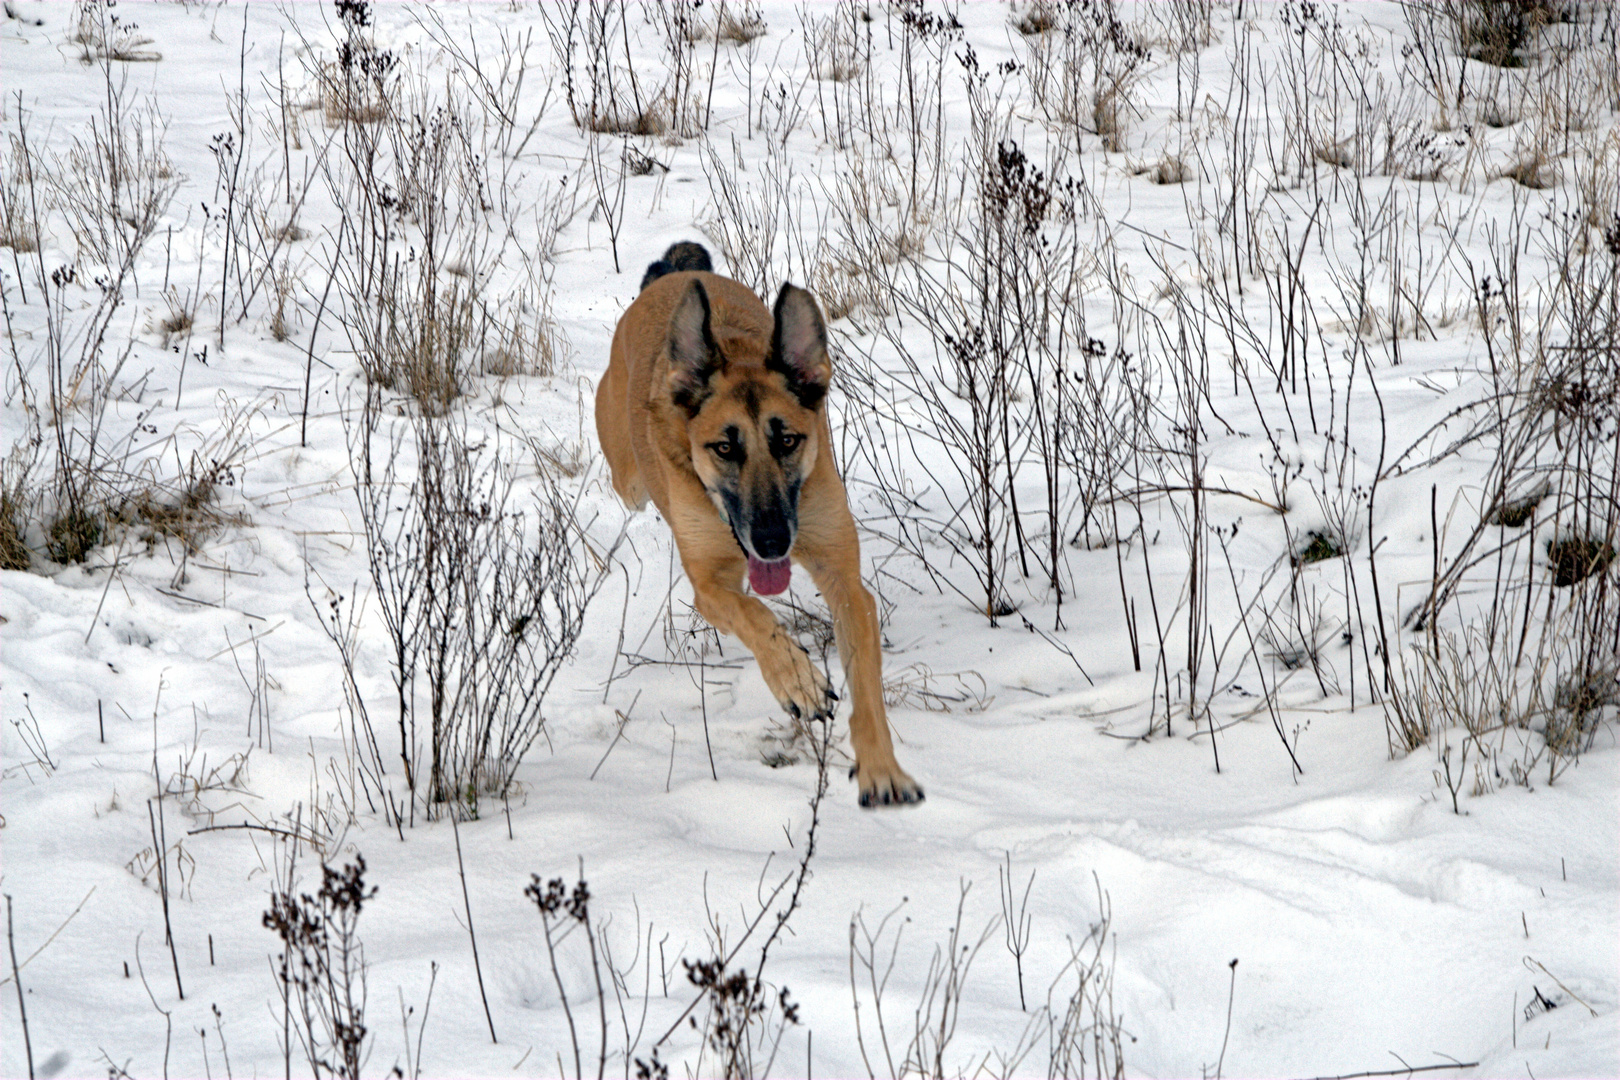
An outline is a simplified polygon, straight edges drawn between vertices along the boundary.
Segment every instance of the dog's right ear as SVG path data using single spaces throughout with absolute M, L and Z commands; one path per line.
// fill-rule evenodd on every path
M 707 396 L 709 380 L 724 364 L 712 333 L 710 306 L 706 292 L 700 282 L 693 280 L 675 307 L 669 323 L 667 347 L 669 362 L 668 382 L 671 400 L 690 414 L 695 414 Z

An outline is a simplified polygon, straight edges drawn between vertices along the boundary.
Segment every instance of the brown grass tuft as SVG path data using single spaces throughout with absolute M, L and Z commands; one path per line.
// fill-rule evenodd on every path
M 230 466 L 216 461 L 204 464 L 195 458 L 186 476 L 167 488 L 154 486 L 138 493 L 131 499 L 121 517 L 138 529 L 142 540 L 149 545 L 161 537 L 177 540 L 190 552 L 197 552 L 206 538 L 222 527 L 247 525 L 246 515 L 222 511 L 218 505 L 219 488 L 232 485 L 233 476 Z
M 1015 12 L 1011 21 L 1014 28 L 1018 33 L 1026 37 L 1031 37 L 1046 33 L 1056 28 L 1058 24 L 1053 4 L 1044 0 L 1038 1 L 1020 12 Z
M 105 531 L 105 524 L 100 513 L 84 509 L 76 510 L 69 509 L 50 521 L 46 530 L 46 550 L 52 560 L 65 565 L 84 562 L 90 551 L 100 544 Z
M 1178 156 L 1165 154 L 1158 162 L 1138 167 L 1135 171 L 1135 175 L 1146 175 L 1155 185 L 1175 185 L 1185 183 L 1191 173 L 1184 160 Z
M 759 9 L 753 3 L 745 3 L 740 13 L 728 9 L 723 11 L 719 19 L 717 32 L 720 41 L 731 44 L 744 45 L 766 34 L 768 28 Z
M 660 98 L 641 109 L 640 113 L 630 112 L 623 113 L 611 108 L 599 113 L 594 113 L 587 118 L 587 125 L 590 130 L 602 134 L 618 134 L 642 136 L 656 136 L 664 134 L 670 125 L 666 115 L 670 110 L 666 99 Z
M 31 555 L 23 538 L 21 509 L 12 491 L 0 492 L 0 569 L 11 570 L 28 570 L 31 566 Z
M 1536 153 L 1523 158 L 1512 166 L 1502 171 L 1501 176 L 1511 180 L 1528 189 L 1543 190 L 1555 186 L 1556 178 L 1550 164 L 1542 154 Z
M 1598 538 L 1570 537 L 1548 542 L 1547 551 L 1554 587 L 1570 587 L 1589 577 L 1604 572 L 1614 560 L 1616 553 L 1612 544 Z

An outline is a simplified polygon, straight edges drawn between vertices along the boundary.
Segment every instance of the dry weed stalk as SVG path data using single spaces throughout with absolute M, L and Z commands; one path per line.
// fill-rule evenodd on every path
M 167 125 L 150 102 L 136 102 L 127 90 L 127 76 L 115 77 L 108 61 L 101 67 L 105 95 L 84 132 L 72 134 L 67 152 L 44 158 L 30 143 L 27 114 L 19 110 L 12 142 L 16 199 L 8 213 L 24 211 L 37 230 L 48 206 L 59 213 L 76 240 L 79 260 L 48 267 L 43 245 L 35 244 L 29 264 L 46 325 L 36 359 L 44 359 L 46 394 L 40 403 L 19 352 L 16 357 L 19 385 L 33 430 L 17 445 L 31 463 L 35 447 L 50 446 L 51 469 L 39 491 L 26 486 L 33 467 L 11 469 L 6 507 L 18 544 L 27 541 L 30 519 L 38 519 L 46 553 L 56 562 L 81 562 L 161 486 L 164 446 L 151 458 L 132 464 L 135 436 L 150 407 L 141 411 L 130 430 L 119 428 L 108 406 L 121 391 L 120 378 L 134 342 L 118 347 L 111 338 L 114 321 L 134 286 L 138 256 L 157 230 L 178 185 L 161 143 Z M 20 567 L 23 552 L 11 544 L 9 557 Z
M 943 942 L 936 943 L 910 1012 L 909 1036 L 885 1010 L 893 1005 L 890 982 L 900 958 L 903 934 L 913 918 L 901 915 L 909 901 L 904 900 L 872 926 L 858 909 L 849 924 L 849 974 L 859 1052 L 869 1074 L 935 1080 L 969 1073 L 974 1067 L 991 1075 L 1012 1076 L 1041 1046 L 1046 1050 L 1046 1075 L 1117 1080 L 1125 1074 L 1124 1046 L 1135 1039 L 1127 1033 L 1113 998 L 1115 950 L 1110 899 L 1095 877 L 1099 912 L 1079 939 L 1067 938 L 1068 958 L 1054 976 L 1046 996 L 1014 1036 L 1011 1047 L 1002 1044 L 975 1060 L 957 1060 L 951 1050 L 967 998 L 968 977 L 980 950 L 1006 919 L 1018 919 L 1009 895 L 1002 896 L 1002 913 L 991 918 L 976 937 L 966 929 L 966 905 L 972 882 L 962 881 L 954 918 Z M 1018 922 L 1020 949 L 1029 944 L 1029 923 Z
M 571 185 L 551 185 L 528 198 L 515 173 L 513 155 L 527 142 L 547 103 L 525 131 L 518 106 L 530 42 L 504 39 L 498 62 L 479 70 L 443 23 L 430 19 L 425 28 L 443 45 L 449 76 L 430 76 L 423 58 L 401 63 L 365 43 L 364 22 L 349 6 L 350 69 L 376 82 L 375 69 L 387 69 L 384 83 L 395 107 L 376 123 L 344 125 L 321 166 L 327 189 L 348 218 L 330 258 L 344 328 L 371 384 L 407 396 L 423 413 L 442 416 L 482 372 L 499 376 L 553 373 L 566 350 L 548 313 L 554 243 L 578 205 Z M 538 227 L 531 243 L 518 245 L 518 222 Z
M 365 903 L 375 897 L 378 887 L 365 888 L 365 859 L 358 855 L 340 871 L 322 863 L 322 883 L 316 895 L 295 894 L 297 841 L 287 844 L 287 856 L 277 864 L 277 879 L 262 924 L 276 934 L 282 947 L 277 972 L 283 1005 L 282 1050 L 289 1067 L 295 1039 L 313 1073 L 358 1080 L 372 1041 L 366 1018 L 368 966 L 357 926 Z
M 570 0 L 556 7 L 544 6 L 539 10 L 563 79 L 565 100 L 577 128 L 601 134 L 652 136 L 664 134 L 681 108 L 663 81 L 644 84 L 632 53 L 633 32 L 626 4 L 612 0 Z M 678 33 L 676 46 L 681 55 L 690 54 L 691 44 Z
M 1017 22 L 1018 30 L 1025 35 L 1029 55 L 1025 68 L 1032 99 L 1044 118 L 1063 139 L 1065 131 L 1088 130 L 1099 137 L 1105 150 L 1116 152 L 1124 150 L 1124 135 L 1132 114 L 1138 110 L 1133 97 L 1152 55 L 1136 30 L 1122 21 L 1114 0 L 1100 0 L 1094 3 L 1036 4 Z
M 1433 740 L 1443 765 L 1442 782 L 1455 798 L 1460 789 L 1482 794 L 1505 782 L 1529 784 L 1532 768 L 1545 759 L 1549 784 L 1590 745 L 1600 725 L 1620 715 L 1620 642 L 1614 550 L 1620 533 L 1620 496 L 1616 489 L 1620 384 L 1620 196 L 1611 198 L 1601 247 L 1590 242 L 1589 209 L 1558 216 L 1543 237 L 1556 274 L 1531 311 L 1526 311 L 1518 257 L 1526 222 L 1516 215 L 1475 290 L 1489 361 L 1485 395 L 1457 412 L 1469 421 L 1461 437 L 1426 459 L 1413 460 L 1424 439 L 1394 463 L 1394 470 L 1434 463 L 1475 444 L 1492 455 L 1483 507 L 1459 540 L 1437 535 L 1432 580 L 1422 601 L 1406 615 L 1406 625 L 1425 636 L 1407 650 L 1390 707 L 1392 749 L 1409 751 Z M 1460 754 L 1473 756 L 1476 776 L 1468 786 L 1450 766 L 1453 730 L 1461 734 Z M 1462 598 L 1481 574 L 1485 601 Z
M 532 507 L 514 508 L 515 481 L 497 453 L 471 439 L 458 420 L 419 413 L 400 425 L 385 421 L 380 392 L 369 387 L 351 446 L 373 590 L 386 629 L 405 790 L 413 819 L 418 800 L 430 818 L 445 812 L 476 818 L 481 800 L 511 792 L 517 766 L 546 726 L 542 706 L 550 685 L 577 645 L 586 608 L 605 578 L 610 563 L 591 547 L 578 516 L 578 494 L 567 494 L 556 475 L 541 465 Z M 356 684 L 354 708 L 364 732 L 371 782 L 380 785 L 385 770 L 369 708 Z M 344 624 L 340 598 L 328 601 L 327 630 L 352 673 L 358 642 Z
M 161 52 L 145 47 L 154 44 L 154 39 L 140 34 L 140 26 L 114 10 L 114 0 L 75 0 L 75 27 L 70 40 L 81 47 L 80 61 L 87 64 L 116 62 L 125 63 L 157 62 L 163 58 Z

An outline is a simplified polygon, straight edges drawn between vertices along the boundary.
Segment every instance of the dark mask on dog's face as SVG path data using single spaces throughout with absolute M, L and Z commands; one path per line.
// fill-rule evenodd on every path
M 789 558 L 797 531 L 798 495 L 820 452 L 820 408 L 831 376 L 824 325 L 814 301 L 806 291 L 785 284 L 776 301 L 774 330 L 768 346 L 744 334 L 717 340 L 711 328 L 709 302 L 701 283 L 693 281 L 671 315 L 668 344 L 670 396 L 676 406 L 686 411 L 693 467 L 747 559 L 750 582 L 758 593 L 773 594 L 785 590 L 790 576 Z

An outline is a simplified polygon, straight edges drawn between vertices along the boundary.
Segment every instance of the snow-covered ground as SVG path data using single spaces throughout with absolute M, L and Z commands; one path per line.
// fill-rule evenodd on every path
M 7 319 L 6 443 L 40 440 L 29 485 L 48 492 L 58 431 L 48 388 L 51 333 L 83 334 L 111 277 L 74 231 L 61 191 L 115 90 L 128 124 L 152 108 L 174 191 L 121 289 L 93 369 L 109 373 L 101 462 L 128 479 L 171 483 L 197 452 L 222 464 L 216 525 L 188 549 L 138 522 L 108 529 L 82 563 L 49 558 L 43 503 L 24 510 L 33 569 L 3 571 L 4 784 L 0 786 L 8 935 L 21 976 L 28 1044 L 7 956 L 0 1071 L 7 1076 L 308 1074 L 278 976 L 281 942 L 264 924 L 274 890 L 316 893 L 323 858 L 334 870 L 363 856 L 364 1074 L 631 1076 L 655 1047 L 673 1076 L 724 1069 L 681 961 L 739 947 L 729 970 L 759 970 L 759 948 L 787 906 L 810 824 L 818 770 L 737 642 L 690 634 L 695 618 L 666 527 L 623 509 L 608 484 L 590 419 L 595 380 L 644 267 L 676 239 L 700 239 L 739 277 L 756 263 L 771 293 L 787 274 L 821 292 L 843 280 L 855 300 L 831 319 L 840 371 L 832 403 L 870 578 L 883 610 L 899 758 L 928 801 L 898 810 L 857 807 L 835 744 L 810 867 L 766 964 L 751 1069 L 773 1075 L 1050 1075 L 1078 964 L 1091 966 L 1077 1021 L 1086 1069 L 1147 1076 L 1339 1076 L 1442 1066 L 1435 1075 L 1620 1076 L 1620 833 L 1613 696 L 1567 756 L 1550 755 L 1535 724 L 1470 740 L 1445 728 L 1411 751 L 1392 752 L 1379 626 L 1402 661 L 1413 645 L 1440 648 L 1410 617 L 1502 487 L 1488 441 L 1458 442 L 1492 391 L 1479 279 L 1507 277 L 1533 335 L 1559 300 L 1560 235 L 1588 236 L 1599 276 L 1617 274 L 1601 230 L 1620 204 L 1613 14 L 1579 4 L 1574 27 L 1553 26 L 1526 68 L 1498 68 L 1451 57 L 1469 85 L 1439 96 L 1417 77 L 1416 26 L 1395 5 L 1120 9 L 1130 39 L 1146 45 L 1112 114 L 1054 119 L 1030 89 L 1038 39 L 1002 4 L 963 4 L 961 33 L 904 19 L 905 7 L 764 6 L 751 43 L 669 45 L 669 16 L 633 9 L 623 27 L 638 94 L 669 87 L 672 57 L 685 56 L 684 134 L 590 136 L 575 123 L 550 34 L 566 8 L 376 6 L 362 35 L 393 56 L 394 89 L 512 122 L 471 132 L 487 181 L 441 274 L 482 290 L 495 317 L 551 328 L 561 353 L 553 375 L 474 371 L 450 412 L 517 480 L 515 503 L 555 463 L 596 550 L 615 560 L 546 699 L 544 728 L 505 799 L 484 797 L 456 825 L 421 804 L 392 824 L 359 777 L 339 651 L 321 620 L 357 612 L 356 682 L 375 715 L 386 783 L 402 793 L 394 690 L 350 458 L 364 380 L 353 323 L 353 281 L 328 271 L 363 219 L 340 209 L 345 119 L 322 106 L 320 72 L 332 73 L 345 24 L 328 7 L 10 3 L 0 33 L 7 200 L 37 199 L 41 251 L 0 250 Z M 936 136 L 887 125 L 887 148 L 931 144 L 947 191 L 908 228 L 923 267 L 970 259 L 974 216 L 958 185 L 971 159 L 970 43 L 990 109 L 1037 164 L 1084 183 L 1075 222 L 1079 308 L 1103 355 L 1125 350 L 1158 408 L 1153 477 L 1111 475 L 1107 491 L 1135 491 L 1083 525 L 1065 485 L 1061 611 L 1041 568 L 1007 548 L 1004 599 L 1018 613 L 987 621 L 970 526 L 946 520 L 971 501 L 931 407 L 966 410 L 930 366 L 942 345 L 931 326 L 900 302 L 910 252 L 880 266 L 848 226 L 859 189 L 879 216 L 909 213 L 906 164 L 876 151 L 872 113 L 848 114 L 879 97 L 892 116 L 934 78 Z M 1512 618 L 1541 626 L 1576 593 L 1616 588 L 1617 567 L 1557 591 L 1549 587 L 1546 522 L 1462 577 L 1440 624 L 1450 635 L 1481 625 L 1507 578 L 1542 582 Z M 589 945 L 576 926 L 553 968 L 530 877 L 588 880 L 594 941 L 624 980 L 599 998 Z M 1313 313 L 1299 318 L 1299 361 L 1281 377 L 1275 366 L 1290 256 Z M 1018 467 L 1031 560 L 1046 550 L 1034 451 Z M 1555 102 L 1547 69 L 1555 31 L 1587 44 L 1564 62 L 1581 73 Z M 243 305 L 273 244 L 227 240 L 299 226 L 269 257 L 277 272 Z M 1349 553 L 1294 563 L 1313 530 L 1338 538 Z M 381 424 L 408 432 L 414 406 L 394 390 Z M 1206 636 L 1189 682 L 1189 609 Z M 433 247 L 397 222 L 401 259 Z M 576 41 L 573 106 L 593 77 Z M 1155 184 L 1151 169 L 1177 158 L 1184 184 Z M 1585 467 L 1613 479 L 1612 442 Z M 798 1012 L 778 1033 L 779 989 Z M 177 309 L 195 310 L 191 328 L 165 329 Z M 711 27 L 717 4 L 680 10 Z

